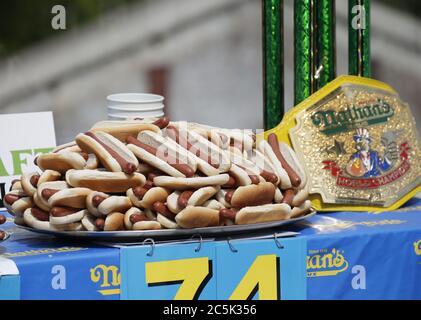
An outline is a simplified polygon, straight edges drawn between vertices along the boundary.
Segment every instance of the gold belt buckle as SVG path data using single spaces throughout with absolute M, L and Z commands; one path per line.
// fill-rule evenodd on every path
M 414 118 L 408 105 L 401 101 L 396 91 L 386 84 L 374 80 L 349 76 L 342 76 L 329 84 L 288 113 L 281 124 L 273 130 L 264 134 L 276 133 L 282 140 L 290 142 L 304 166 L 309 178 L 309 189 L 314 207 L 320 211 L 342 211 L 395 210 L 421 190 L 421 150 Z

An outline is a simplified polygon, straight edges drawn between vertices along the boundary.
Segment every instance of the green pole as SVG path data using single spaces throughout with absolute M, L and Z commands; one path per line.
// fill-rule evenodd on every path
M 370 57 L 371 53 L 370 42 L 370 0 L 349 0 L 348 4 L 349 8 L 349 74 L 366 77 L 371 77 L 371 62 Z
M 297 105 L 311 95 L 315 90 L 315 82 L 314 76 L 316 71 L 315 58 L 315 0 L 294 0 L 294 69 L 295 77 L 294 81 L 295 93 L 295 104 Z
M 295 52 L 294 56 L 295 80 L 295 104 L 298 104 L 304 100 L 331 81 L 336 77 L 336 11 L 335 0 L 295 0 L 294 16 L 294 44 Z
M 281 121 L 284 115 L 284 65 L 283 20 L 283 0 L 262 0 L 263 26 L 263 77 L 264 89 L 263 87 L 264 97 L 264 121 L 265 129 L 269 130 L 277 126 Z
M 317 12 L 316 17 L 317 46 L 316 51 L 317 68 L 316 73 L 316 86 L 317 90 L 323 87 L 336 78 L 336 9 L 335 0 L 316 0 L 316 8 Z

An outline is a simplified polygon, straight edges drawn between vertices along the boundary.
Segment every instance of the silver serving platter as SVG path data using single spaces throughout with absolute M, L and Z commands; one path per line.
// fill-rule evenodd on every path
M 250 233 L 279 228 L 297 223 L 309 218 L 315 216 L 317 212 L 313 210 L 310 214 L 295 219 L 250 225 L 238 225 L 217 227 L 213 227 L 190 229 L 166 229 L 146 231 L 104 231 L 100 232 L 80 231 L 63 231 L 41 230 L 26 226 L 17 225 L 17 227 L 40 234 L 51 235 L 60 238 L 65 238 L 69 239 L 108 242 L 134 242 L 150 238 L 157 240 L 176 239 L 186 239 L 196 235 L 205 238 L 246 234 L 250 235 Z

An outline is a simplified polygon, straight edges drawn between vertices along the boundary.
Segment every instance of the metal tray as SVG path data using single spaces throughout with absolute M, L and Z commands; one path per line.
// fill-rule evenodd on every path
M 238 225 L 218 227 L 213 227 L 190 229 L 167 229 L 148 231 L 107 231 L 101 232 L 79 231 L 60 231 L 40 230 L 30 227 L 17 225 L 17 227 L 33 232 L 46 235 L 51 235 L 60 238 L 91 241 L 110 242 L 116 243 L 121 242 L 133 242 L 142 241 L 148 238 L 159 240 L 182 239 L 187 239 L 193 236 L 199 236 L 204 238 L 228 236 L 245 234 L 250 235 L 251 233 L 283 227 L 297 223 L 316 215 L 316 211 L 312 211 L 311 213 L 305 216 L 293 219 L 268 223 L 264 223 L 251 225 Z

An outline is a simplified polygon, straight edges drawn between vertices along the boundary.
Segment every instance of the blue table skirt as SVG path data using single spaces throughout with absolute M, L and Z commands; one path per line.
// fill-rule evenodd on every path
M 385 213 L 333 213 L 314 217 L 289 229 L 300 233 L 307 241 L 307 299 L 421 299 L 421 199 L 413 199 L 402 210 Z M 11 238 L 0 244 L 0 256 L 14 261 L 19 269 L 20 277 L 20 299 L 120 299 L 120 252 L 118 248 L 60 241 L 55 238 L 35 234 L 16 228 L 10 220 L 3 228 L 12 232 Z
M 13 233 L 6 242 L 0 242 L 0 256 L 14 261 L 18 268 L 20 276 L 20 299 L 60 300 L 85 299 L 119 299 L 119 260 L 119 249 L 93 245 L 85 243 L 73 243 L 60 241 L 56 238 L 40 235 L 16 227 L 11 221 L 1 228 Z
M 308 299 L 421 299 L 421 199 L 413 199 L 403 208 L 398 211 L 381 213 L 349 213 L 343 212 L 316 216 L 309 221 L 294 228 L 294 231 L 300 232 L 307 240 L 307 253 Z

